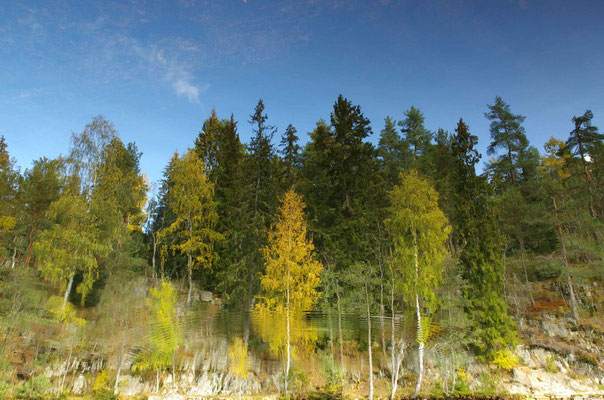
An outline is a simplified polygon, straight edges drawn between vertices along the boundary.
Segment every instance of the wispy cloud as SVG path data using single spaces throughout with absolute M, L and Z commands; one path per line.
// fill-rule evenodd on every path
M 178 56 L 173 54 L 180 51 L 179 46 L 172 46 L 168 49 L 156 45 L 150 46 L 143 46 L 137 40 L 130 39 L 130 48 L 140 57 L 149 64 L 152 69 L 162 75 L 162 79 L 168 83 L 177 95 L 186 98 L 188 101 L 199 104 L 199 95 L 209 88 L 209 84 L 200 87 L 195 81 L 193 75 L 190 71 L 191 67 L 185 63 L 178 60 Z
M 56 76 L 69 74 L 73 82 L 79 79 L 88 84 L 95 83 L 108 87 L 122 87 L 133 84 L 144 87 L 156 87 L 158 83 L 178 96 L 192 103 L 200 104 L 200 97 L 210 85 L 199 81 L 198 75 L 203 68 L 203 56 L 199 42 L 176 36 L 158 36 L 135 35 L 135 27 L 141 25 L 140 19 L 148 16 L 144 10 L 126 4 L 107 10 L 103 4 L 91 8 L 91 13 L 83 16 L 72 8 L 63 7 L 58 4 L 52 7 L 36 7 L 17 1 L 16 6 L 11 8 L 7 20 L 11 22 L 0 26 L 0 56 L 8 55 L 15 51 L 17 46 L 26 48 L 32 66 L 43 65 L 53 70 Z M 17 101 L 39 94 L 31 90 L 14 94 L 13 100 Z

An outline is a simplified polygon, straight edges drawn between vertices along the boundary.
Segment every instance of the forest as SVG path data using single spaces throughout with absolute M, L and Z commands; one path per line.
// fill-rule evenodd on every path
M 537 345 L 553 353 L 545 370 L 561 371 L 557 363 L 572 352 L 572 363 L 563 367 L 577 375 L 600 376 L 604 385 L 604 291 L 604 136 L 593 123 L 591 110 L 569 110 L 568 121 L 540 150 L 531 145 L 523 125 L 525 118 L 498 96 L 483 109 L 491 133 L 484 165 L 477 149 L 478 137 L 462 118 L 436 131 L 427 130 L 423 111 L 413 107 L 380 123 L 368 121 L 360 107 L 341 95 L 334 102 L 329 121 L 319 120 L 303 142 L 293 124 L 280 129 L 272 125 L 261 99 L 244 121 L 212 111 L 197 133 L 191 132 L 190 149 L 172 156 L 159 182 L 149 182 L 139 165 L 143 155 L 135 143 L 123 141 L 113 123 L 99 115 L 72 137 L 70 146 L 58 159 L 40 158 L 21 171 L 3 136 L 0 144 L 0 398 L 82 398 L 113 399 L 152 395 L 213 395 L 252 396 L 274 393 L 303 399 L 311 391 L 335 398 L 349 397 L 384 398 L 504 393 L 499 380 L 512 379 L 527 363 L 520 349 L 531 348 L 555 316 L 583 339 L 594 338 L 593 353 L 573 341 L 544 337 Z M 251 132 L 249 143 L 242 143 L 239 131 Z

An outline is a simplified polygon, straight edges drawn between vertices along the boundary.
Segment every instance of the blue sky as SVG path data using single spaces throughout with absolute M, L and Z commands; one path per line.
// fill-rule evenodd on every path
M 413 0 L 229 0 L 131 1 L 65 0 L 27 1 L 0 1 L 0 133 L 6 137 L 10 151 L 23 169 L 42 155 L 53 157 L 67 152 L 71 131 L 79 132 L 98 113 L 114 122 L 124 141 L 135 141 L 143 153 L 142 168 L 152 181 L 158 179 L 171 154 L 191 146 L 204 119 L 214 107 L 222 118 L 234 113 L 243 141 L 250 137 L 249 115 L 260 96 L 265 102 L 270 122 L 282 131 L 290 121 L 298 128 L 303 143 L 319 118 L 329 119 L 330 109 L 339 92 L 360 106 L 372 122 L 375 142 L 387 114 L 398 120 L 412 104 L 424 111 L 427 128 L 452 130 L 461 116 L 479 138 L 482 153 L 489 141 L 486 107 L 498 94 L 511 105 L 513 111 L 527 116 L 525 126 L 530 142 L 539 148 L 551 136 L 565 138 L 571 129 L 571 118 L 590 108 L 595 113 L 594 124 L 604 126 L 604 2 L 542 0 L 425 1 Z

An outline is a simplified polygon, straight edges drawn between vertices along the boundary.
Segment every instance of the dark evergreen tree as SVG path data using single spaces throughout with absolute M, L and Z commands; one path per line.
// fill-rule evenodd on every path
M 582 169 L 582 174 L 588 191 L 589 199 L 589 210 L 590 214 L 594 219 L 598 217 L 597 204 L 601 201 L 597 197 L 596 189 L 591 167 L 592 159 L 592 153 L 597 152 L 598 148 L 602 146 L 604 135 L 598 132 L 598 128 L 592 125 L 591 121 L 593 117 L 591 110 L 587 110 L 582 116 L 577 117 L 573 117 L 572 121 L 574 125 L 574 128 L 566 142 L 566 146 L 571 153 L 579 157 Z
M 211 180 L 214 181 L 215 177 L 213 175 L 218 162 L 217 157 L 217 153 L 220 151 L 219 146 L 219 131 L 224 127 L 224 123 L 218 118 L 214 109 L 213 109 L 210 116 L 203 124 L 202 128 L 194 142 L 194 150 L 199 157 L 204 161 L 204 164 Z
M 272 143 L 276 128 L 267 123 L 268 119 L 263 101 L 259 100 L 249 121 L 252 126 L 253 135 L 247 148 L 247 152 L 243 162 L 244 180 L 244 193 L 243 212 L 244 226 L 242 230 L 244 234 L 241 245 L 241 266 L 240 271 L 244 274 L 237 277 L 244 286 L 238 289 L 239 296 L 235 299 L 248 307 L 252 304 L 254 297 L 258 290 L 263 265 L 261 251 L 266 244 L 266 233 L 272 222 L 277 210 L 279 191 L 279 161 Z
M 490 354 L 513 345 L 516 340 L 515 324 L 508 315 L 503 293 L 504 275 L 502 261 L 502 245 L 491 203 L 488 183 L 485 178 L 476 175 L 475 166 L 480 157 L 475 148 L 477 137 L 470 134 L 468 127 L 460 118 L 452 143 L 452 147 L 455 163 L 452 173 L 454 209 L 451 221 L 453 226 L 455 245 L 459 250 L 459 260 L 463 277 L 469 283 L 464 295 L 468 298 L 468 314 L 473 328 L 472 332 L 473 344 L 478 351 L 484 354 Z
M 433 134 L 424 126 L 424 114 L 418 109 L 413 106 L 408 110 L 404 112 L 405 118 L 398 123 L 404 136 L 404 140 L 408 143 L 412 150 L 413 155 L 417 158 L 424 152 L 430 143 Z
M 298 177 L 301 166 L 301 149 L 298 136 L 296 135 L 297 131 L 295 127 L 291 124 L 289 124 L 283 134 L 280 143 L 283 166 L 283 178 L 282 178 L 286 191 L 294 185 Z
M 340 95 L 334 105 L 331 117 L 331 127 L 322 121 L 318 123 L 304 152 L 304 159 L 302 191 L 306 200 L 310 229 L 318 252 L 327 270 L 344 273 L 356 262 L 366 261 L 372 256 L 373 242 L 380 224 L 379 208 L 375 207 L 380 195 L 375 189 L 379 187 L 377 158 L 375 148 L 364 140 L 372 133 L 368 120 L 363 114 L 360 108 Z
M 396 129 L 396 121 L 389 117 L 385 117 L 385 125 L 381 132 L 377 150 L 381 168 L 386 182 L 390 187 L 397 183 L 399 179 L 399 174 L 404 170 L 409 167 L 412 157 L 409 147 L 409 143 L 401 138 Z
M 489 112 L 485 113 L 485 117 L 491 121 L 490 126 L 490 132 L 492 140 L 487 149 L 487 154 L 490 155 L 496 154 L 499 149 L 503 150 L 503 154 L 488 164 L 489 175 L 493 175 L 492 180 L 504 184 L 508 184 L 515 185 L 519 180 L 519 176 L 522 172 L 519 165 L 519 161 L 522 152 L 528 148 L 528 142 L 522 124 L 526 117 L 511 112 L 509 105 L 503 101 L 501 97 L 497 96 L 493 105 L 488 105 Z

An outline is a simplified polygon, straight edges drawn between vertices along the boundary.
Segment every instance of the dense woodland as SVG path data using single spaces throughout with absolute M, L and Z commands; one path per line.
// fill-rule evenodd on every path
M 216 294 L 225 308 L 276 315 L 285 325 L 281 344 L 285 376 L 289 377 L 295 335 L 290 327 L 303 321 L 305 312 L 316 310 L 336 315 L 349 311 L 393 325 L 386 337 L 368 326 L 364 341 L 369 357 L 370 399 L 373 395 L 372 342 L 376 342 L 389 362 L 392 397 L 396 392 L 404 353 L 417 353 L 415 395 L 422 389 L 424 346 L 446 337 L 447 355 L 469 350 L 483 361 L 500 365 L 513 362 L 513 349 L 521 340 L 509 285 L 522 288 L 534 307 L 536 303 L 529 282 L 544 276 L 557 280 L 569 317 L 576 321 L 594 310 L 575 296 L 576 286 L 585 281 L 604 279 L 602 261 L 604 198 L 604 137 L 592 123 L 592 111 L 569 110 L 568 126 L 560 126 L 541 151 L 531 145 L 523 125 L 525 118 L 499 97 L 484 108 L 491 134 L 483 173 L 475 133 L 460 117 L 455 126 L 429 131 L 422 111 L 414 107 L 381 123 L 370 123 L 358 105 L 339 95 L 327 121 L 319 120 L 303 146 L 293 125 L 280 129 L 272 125 L 261 99 L 246 122 L 212 112 L 192 138 L 190 150 L 172 156 L 159 183 L 148 182 L 138 164 L 142 155 L 135 143 L 124 143 L 112 123 L 99 116 L 73 137 L 64 157 L 35 160 L 31 167 L 20 172 L 3 137 L 0 142 L 0 262 L 1 266 L 0 313 L 3 353 L 11 336 L 43 320 L 74 327 L 93 326 L 99 336 L 112 337 L 103 350 L 116 359 L 111 370 L 119 376 L 122 355 L 129 339 L 118 334 L 143 313 L 158 323 L 150 327 L 160 339 L 147 354 L 138 354 L 136 368 L 156 374 L 158 388 L 160 371 L 175 369 L 173 353 L 185 340 L 173 325 L 176 303 L 193 308 L 201 289 Z M 252 318 L 243 318 L 243 335 L 234 342 L 229 354 L 235 366 L 244 369 Z M 402 315 L 415 332 L 415 342 L 397 340 L 394 320 Z M 142 303 L 128 285 L 136 279 L 144 279 L 149 288 Z M 343 359 L 342 337 L 330 336 L 332 358 Z M 239 131 L 252 131 L 250 143 L 241 143 Z M 59 335 L 48 325 L 45 336 Z

